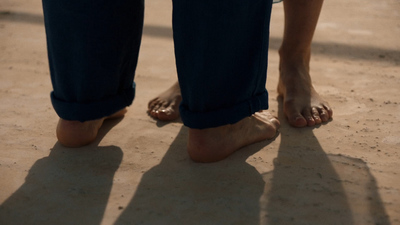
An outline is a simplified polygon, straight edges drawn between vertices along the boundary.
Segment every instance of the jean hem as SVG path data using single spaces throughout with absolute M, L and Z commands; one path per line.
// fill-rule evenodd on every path
M 246 101 L 241 102 L 231 107 L 212 111 L 204 112 L 193 112 L 188 109 L 188 107 L 182 104 L 180 106 L 180 112 L 182 120 L 185 126 L 195 129 L 203 129 L 217 127 L 238 122 L 244 118 L 248 117 L 261 110 L 268 109 L 268 93 L 266 90 L 262 94 L 252 97 Z
M 128 106 L 131 105 L 135 96 L 135 88 L 131 87 L 112 97 L 111 97 L 97 101 L 91 102 L 86 103 L 72 102 L 65 101 L 56 97 L 53 90 L 51 93 L 51 101 L 54 109 L 60 118 L 67 120 L 71 120 L 83 122 L 87 121 L 92 120 L 100 119 L 111 115 Z

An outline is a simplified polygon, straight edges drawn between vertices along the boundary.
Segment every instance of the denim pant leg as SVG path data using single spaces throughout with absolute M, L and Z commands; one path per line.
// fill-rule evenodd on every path
M 137 63 L 143 25 L 144 7 L 144 0 L 98 0 L 94 1 L 86 0 L 43 0 L 48 53 L 52 84 L 54 91 L 50 94 L 53 106 L 58 115 L 63 119 L 84 121 L 98 119 L 112 114 L 131 104 L 134 98 L 135 90 L 134 76 Z
M 181 116 L 185 125 L 191 128 L 202 129 L 235 123 L 242 119 L 268 107 L 268 94 L 265 88 L 268 50 L 269 26 L 272 2 L 271 0 L 203 0 L 199 1 L 173 0 L 173 22 L 175 49 L 178 76 L 183 98 L 180 108 Z

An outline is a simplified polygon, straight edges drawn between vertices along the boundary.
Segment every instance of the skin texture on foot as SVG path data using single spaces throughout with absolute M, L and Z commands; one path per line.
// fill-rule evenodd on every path
M 96 139 L 98 132 L 102 125 L 105 120 L 110 119 L 114 119 L 119 118 L 124 116 L 128 109 L 125 108 L 113 114 L 113 115 L 96 120 L 87 121 L 83 122 L 75 121 L 71 121 L 60 118 L 56 129 L 56 133 L 58 141 L 65 147 L 76 148 L 81 147 L 87 145 L 91 143 Z
M 195 162 L 208 163 L 219 161 L 224 159 L 241 148 L 248 145 L 268 139 L 274 138 L 280 125 L 279 121 L 267 111 L 260 111 L 249 117 L 247 117 L 234 124 L 230 124 L 214 128 L 200 129 L 189 129 L 189 138 L 187 147 L 190 158 Z
M 303 66 L 294 67 L 292 63 L 287 65 L 282 65 L 280 69 L 280 77 L 278 87 L 278 93 L 283 98 L 284 106 L 284 112 L 290 125 L 297 127 L 314 126 L 330 120 L 334 114 L 328 103 L 317 93 L 312 85 L 310 76 L 307 68 Z M 179 105 L 182 99 L 178 83 L 177 81 L 174 85 L 154 99 L 149 102 L 148 107 L 148 113 L 154 118 L 163 121 L 171 121 L 177 119 L 179 116 Z
M 332 118 L 333 112 L 328 103 L 320 97 L 312 85 L 310 76 L 307 68 L 304 66 L 293 67 L 293 63 L 288 66 L 281 65 L 280 70 L 280 77 L 278 87 L 279 96 L 283 98 L 283 109 L 289 123 L 291 125 L 295 127 L 301 127 L 317 125 L 327 121 Z
M 171 87 L 152 100 L 148 104 L 148 114 L 154 118 L 163 121 L 171 121 L 176 119 L 180 116 L 179 111 L 179 105 L 182 100 L 180 88 L 179 83 L 175 82 Z

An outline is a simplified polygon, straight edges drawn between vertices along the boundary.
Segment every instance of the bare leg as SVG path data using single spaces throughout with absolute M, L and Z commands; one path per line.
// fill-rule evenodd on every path
M 71 121 L 65 120 L 60 118 L 56 130 L 58 141 L 64 146 L 73 148 L 80 147 L 87 145 L 94 141 L 96 138 L 99 130 L 103 123 L 107 119 L 113 119 L 122 117 L 128 111 L 125 109 L 123 109 L 118 112 L 110 116 L 102 118 L 101 119 L 82 122 L 76 121 Z
M 178 82 L 175 82 L 171 87 L 149 102 L 148 107 L 148 112 L 153 118 L 158 119 L 164 121 L 170 121 L 178 118 L 180 114 L 179 113 L 179 105 L 182 100 L 180 87 Z
M 236 151 L 245 146 L 267 139 L 273 138 L 276 134 L 276 132 L 280 125 L 279 121 L 267 111 L 261 111 L 234 124 L 225 125 L 217 128 L 199 129 L 189 129 L 188 153 L 192 160 L 205 163 L 219 161 L 227 157 Z
M 278 87 L 278 94 L 283 97 L 284 105 L 284 112 L 290 124 L 296 127 L 313 126 L 329 120 L 332 116 L 333 112 L 326 101 L 324 101 L 314 89 L 309 72 L 309 68 L 311 49 L 311 44 L 315 29 L 322 6 L 323 0 L 284 0 L 285 20 L 285 28 L 283 42 L 279 52 L 280 54 L 280 77 Z

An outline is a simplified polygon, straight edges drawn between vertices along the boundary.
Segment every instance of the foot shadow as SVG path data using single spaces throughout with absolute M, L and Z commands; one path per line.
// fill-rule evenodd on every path
M 264 194 L 260 200 L 261 208 L 261 224 L 332 224 L 344 224 L 348 225 L 355 224 L 390 224 L 377 189 L 377 185 L 366 163 L 362 160 L 340 155 L 331 155 L 326 153 L 313 133 L 314 128 L 308 128 L 296 129 L 283 122 L 281 129 L 281 141 L 277 157 L 274 161 L 274 171 L 262 175 L 266 183 Z M 279 101 L 279 117 L 281 121 L 285 121 L 282 108 L 282 101 Z
M 116 222 L 117 225 L 128 224 L 216 224 L 220 225 L 229 224 L 259 224 L 260 211 L 259 202 L 265 184 L 259 172 L 246 162 L 247 158 L 270 143 L 270 141 L 261 142 L 244 148 L 222 161 L 210 164 L 201 164 L 192 162 L 187 155 L 186 148 L 188 129 L 183 126 L 159 165 L 155 166 L 144 174 L 134 196 L 129 204 Z
M 113 177 L 122 160 L 123 154 L 122 150 L 116 146 L 110 146 L 100 147 L 98 144 L 107 132 L 122 119 L 116 120 L 107 120 L 99 131 L 99 135 L 94 144 L 80 148 L 74 149 L 64 147 L 57 142 L 52 149 L 49 156 L 36 161 L 29 171 L 24 184 L 9 197 L 0 207 L 0 224 L 75 224 L 96 225 L 101 223 L 108 200 L 113 181 Z
M 155 119 L 153 119 L 157 121 L 156 122 L 157 127 L 159 127 L 160 128 L 165 126 L 166 125 L 173 123 L 181 124 L 182 125 L 183 123 L 180 116 L 176 119 L 171 121 L 162 121 Z

